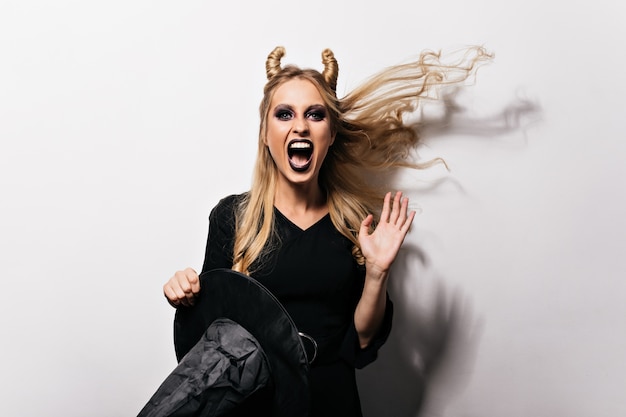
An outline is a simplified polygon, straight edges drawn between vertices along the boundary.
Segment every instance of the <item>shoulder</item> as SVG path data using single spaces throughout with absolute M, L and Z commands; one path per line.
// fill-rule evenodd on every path
M 248 192 L 237 194 L 231 194 L 220 199 L 214 209 L 221 208 L 231 208 L 235 207 L 243 201 L 247 196 Z
M 211 211 L 210 216 L 212 218 L 223 218 L 225 217 L 232 218 L 237 208 L 243 200 L 244 201 L 248 194 L 247 192 L 239 194 L 232 194 L 222 198 L 219 201 Z

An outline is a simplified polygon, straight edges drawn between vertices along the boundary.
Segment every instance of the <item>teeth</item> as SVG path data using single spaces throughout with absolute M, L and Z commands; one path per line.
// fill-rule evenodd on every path
M 294 142 L 296 143 L 292 143 L 290 146 L 291 149 L 309 149 L 311 146 L 311 144 L 306 142 Z

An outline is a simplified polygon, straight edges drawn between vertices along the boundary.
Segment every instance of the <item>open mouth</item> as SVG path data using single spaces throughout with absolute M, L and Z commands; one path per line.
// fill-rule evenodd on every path
M 302 139 L 295 139 L 290 142 L 288 146 L 288 155 L 289 163 L 292 169 L 299 172 L 305 171 L 311 166 L 313 151 L 313 144 L 310 140 Z

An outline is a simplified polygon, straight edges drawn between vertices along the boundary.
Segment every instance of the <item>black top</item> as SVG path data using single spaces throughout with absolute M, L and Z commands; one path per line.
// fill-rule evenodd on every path
M 274 208 L 276 237 L 271 243 L 274 247 L 269 256 L 252 264 L 251 275 L 272 292 L 285 307 L 299 330 L 313 337 L 319 345 L 318 356 L 311 365 L 310 378 L 312 402 L 312 416 L 361 416 L 361 412 L 355 376 L 355 368 L 362 368 L 376 359 L 378 349 L 384 344 L 391 329 L 393 309 L 392 302 L 388 299 L 382 328 L 374 341 L 365 349 L 360 349 L 353 318 L 355 308 L 363 288 L 365 270 L 356 263 L 351 252 L 353 244 L 335 229 L 328 214 L 304 231 Z M 235 226 L 234 210 L 243 195 L 231 195 L 221 200 L 210 213 L 208 239 L 202 272 L 217 268 L 232 268 L 233 250 Z

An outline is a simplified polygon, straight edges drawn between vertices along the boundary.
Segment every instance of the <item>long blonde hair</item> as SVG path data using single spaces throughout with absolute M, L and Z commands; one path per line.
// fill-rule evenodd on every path
M 463 82 L 471 76 L 479 65 L 493 57 L 480 47 L 468 48 L 463 57 L 451 64 L 441 63 L 441 54 L 428 51 L 422 53 L 416 61 L 389 67 L 374 75 L 341 99 L 337 98 L 336 92 L 338 65 L 332 51 L 326 48 L 322 53 L 323 71 L 304 69 L 291 65 L 282 67 L 280 62 L 286 50 L 279 46 L 270 53 L 266 62 L 267 81 L 260 107 L 260 124 L 257 161 L 254 168 L 252 186 L 236 209 L 236 230 L 233 255 L 233 269 L 248 274 L 253 263 L 269 253 L 273 242 L 274 202 L 278 171 L 264 141 L 270 104 L 274 91 L 285 82 L 295 78 L 308 80 L 317 87 L 327 108 L 332 131 L 337 135 L 329 150 L 319 174 L 319 185 L 325 194 L 331 219 L 336 229 L 353 243 L 353 256 L 360 265 L 365 262 L 358 243 L 358 232 L 362 221 L 369 213 L 378 214 L 385 190 L 374 184 L 370 179 L 391 169 L 404 167 L 424 168 L 438 161 L 419 163 L 409 160 L 410 152 L 417 146 L 420 138 L 415 127 L 405 121 L 405 116 L 414 113 L 422 99 L 437 98 L 438 87 Z

